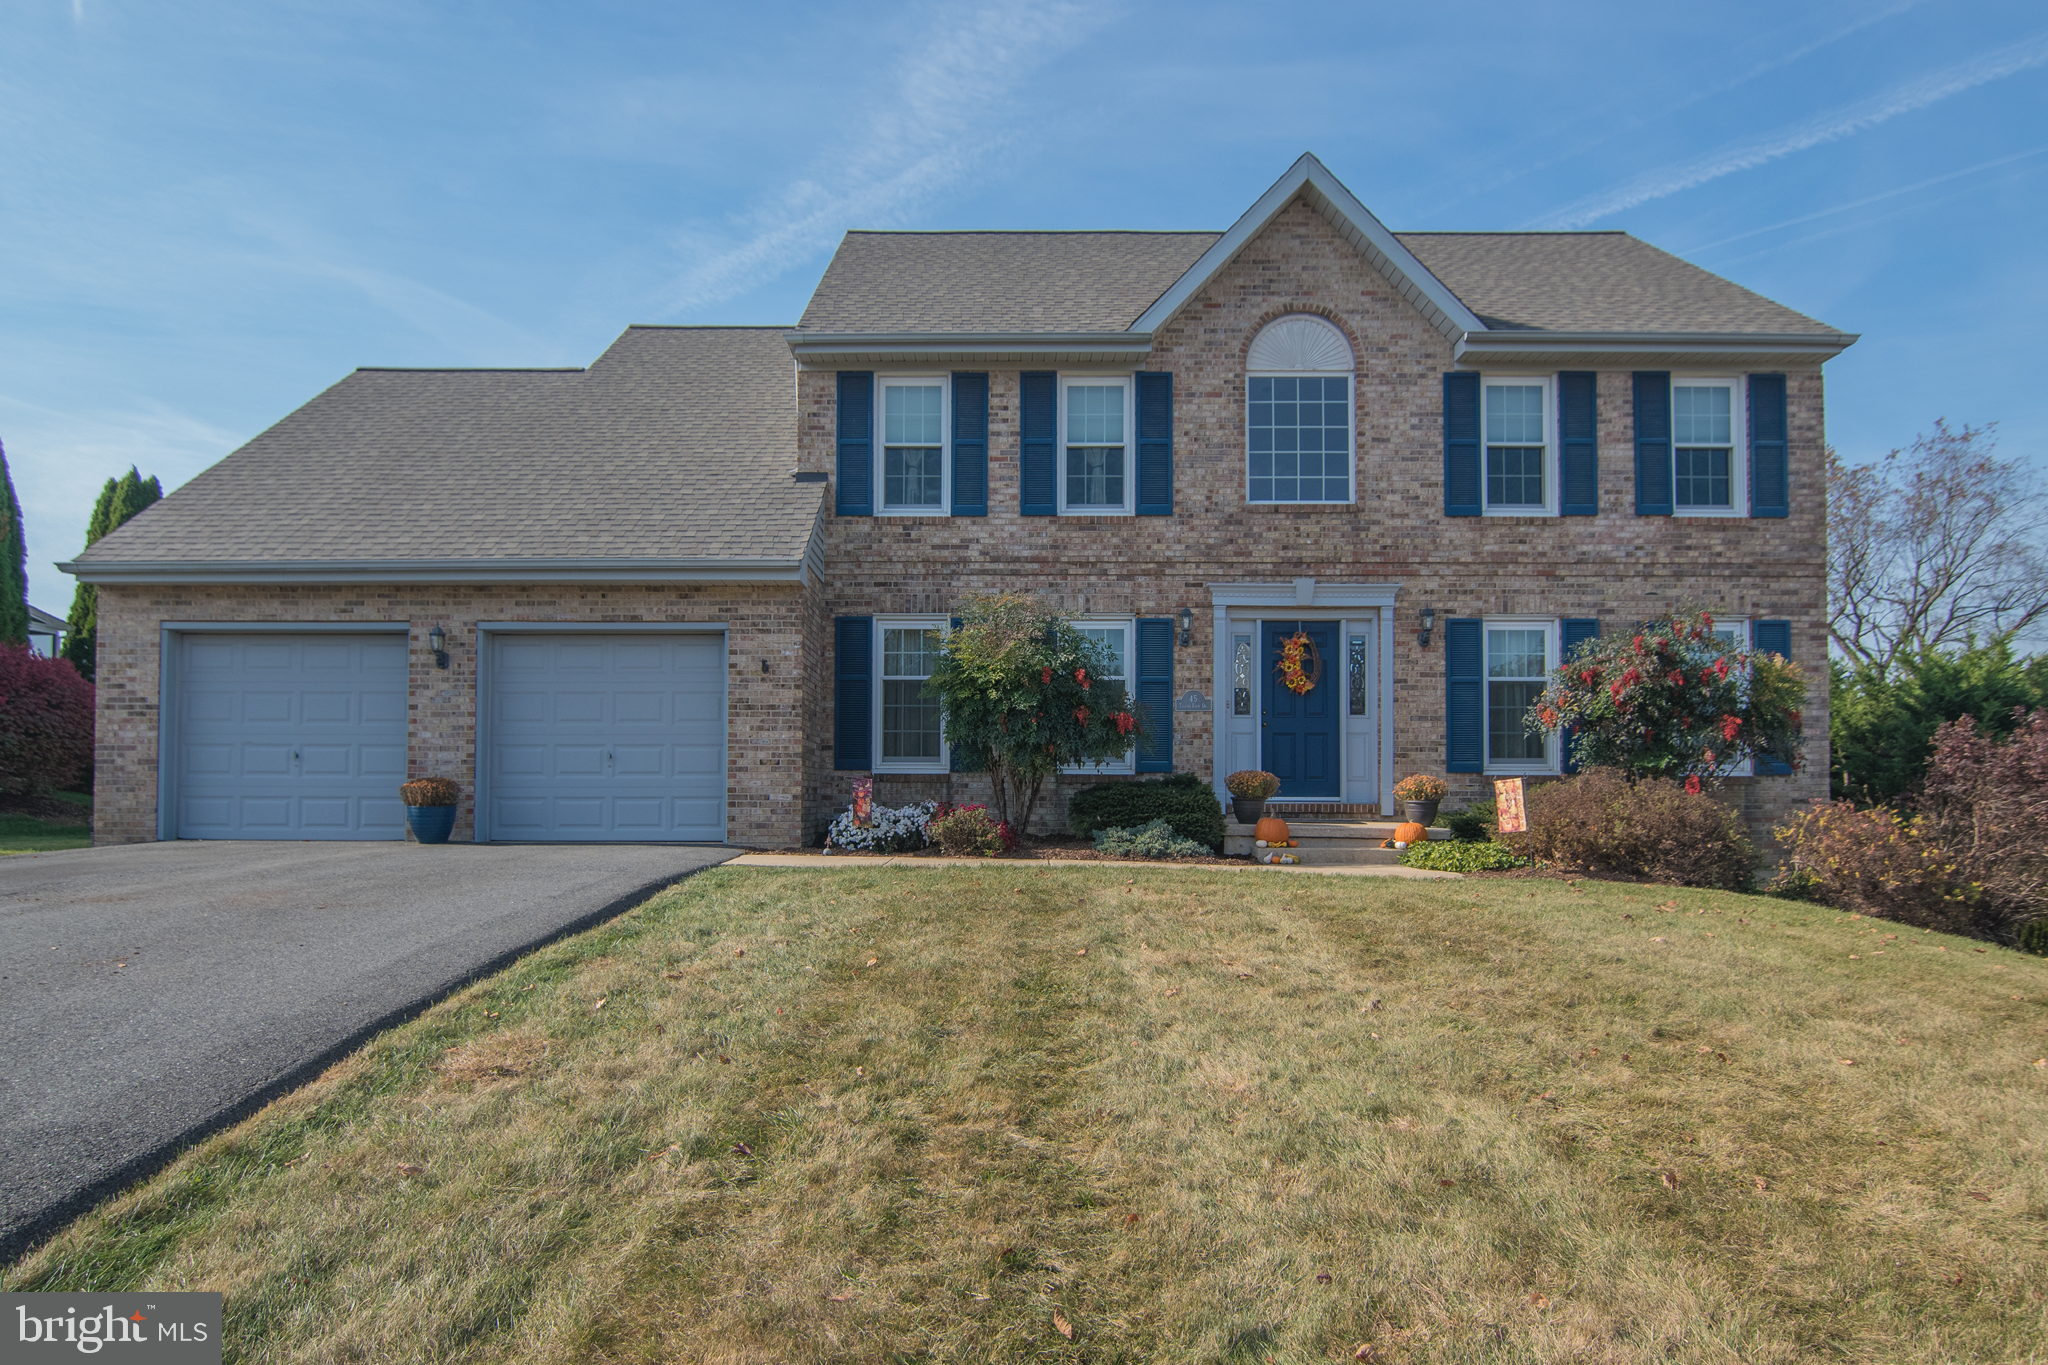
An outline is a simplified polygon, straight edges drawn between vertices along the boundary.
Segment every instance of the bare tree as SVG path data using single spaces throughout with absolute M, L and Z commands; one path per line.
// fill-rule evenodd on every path
M 2041 533 L 2048 497 L 2023 462 L 1995 458 L 1994 425 L 1953 429 L 1937 419 L 1932 433 L 1867 465 L 1847 465 L 1831 447 L 1827 452 L 1830 632 L 1834 644 L 1853 660 L 1887 672 L 1899 658 L 1929 647 L 1960 646 L 1970 638 L 2015 635 L 2048 620 L 2048 558 Z

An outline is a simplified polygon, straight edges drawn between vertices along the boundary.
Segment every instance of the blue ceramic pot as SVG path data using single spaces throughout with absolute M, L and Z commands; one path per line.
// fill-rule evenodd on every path
M 423 807 L 407 806 L 406 811 L 407 823 L 416 840 L 423 844 L 439 844 L 448 842 L 454 824 L 457 808 L 453 806 L 433 806 Z

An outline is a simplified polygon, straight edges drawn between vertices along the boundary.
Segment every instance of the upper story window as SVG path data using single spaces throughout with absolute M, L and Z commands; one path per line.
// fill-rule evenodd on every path
M 1130 435 L 1133 425 L 1131 380 L 1127 377 L 1063 376 L 1061 380 L 1059 427 L 1061 438 L 1059 492 L 1061 514 L 1131 514 L 1133 486 Z
M 1247 361 L 1247 501 L 1255 503 L 1347 503 L 1353 501 L 1355 424 L 1352 397 L 1353 352 L 1348 340 L 1333 324 L 1312 315 L 1288 315 L 1267 325 L 1252 342 Z
M 1484 470 L 1485 512 L 1490 515 L 1548 515 L 1556 513 L 1557 478 L 1554 457 L 1553 387 L 1551 377 L 1487 377 L 1484 381 Z
M 881 434 L 876 482 L 881 491 L 880 512 L 900 514 L 944 514 L 948 504 L 947 418 L 949 405 L 946 381 L 938 377 L 884 376 L 878 380 L 881 415 Z
M 1737 384 L 1731 379 L 1699 380 L 1679 378 L 1672 384 L 1673 498 L 1676 514 L 1735 513 L 1742 493 L 1737 438 Z

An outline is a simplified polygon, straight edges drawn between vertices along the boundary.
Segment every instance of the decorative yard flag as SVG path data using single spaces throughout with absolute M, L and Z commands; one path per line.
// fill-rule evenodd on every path
M 1526 813 L 1524 802 L 1523 778 L 1515 778 L 1495 780 L 1498 827 L 1500 833 L 1527 833 Z
M 854 823 L 857 827 L 866 828 L 872 824 L 873 777 L 869 776 L 855 779 L 853 785 L 853 809 Z

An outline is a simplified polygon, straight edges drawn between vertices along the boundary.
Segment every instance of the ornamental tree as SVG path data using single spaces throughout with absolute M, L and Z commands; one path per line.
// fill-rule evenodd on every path
M 1751 757 L 1766 756 L 1798 768 L 1803 766 L 1801 707 L 1806 684 L 1800 668 L 1777 654 L 1738 649 L 1714 637 L 1712 616 L 1703 612 L 1695 616 L 1678 613 L 1645 624 L 1635 633 L 1587 640 L 1554 674 L 1525 719 L 1530 730 L 1552 733 L 1564 728 L 1574 761 L 1585 767 L 1615 767 L 1631 775 L 1682 778 L 1694 792 Z
M 1027 829 L 1046 778 L 1067 766 L 1119 759 L 1137 743 L 1145 728 L 1131 706 L 1124 682 L 1108 678 L 1115 662 L 1106 647 L 1088 638 L 1030 593 L 971 594 L 960 607 L 961 624 L 952 630 L 925 689 L 939 699 L 946 738 L 990 774 L 997 817 L 1019 833 Z

